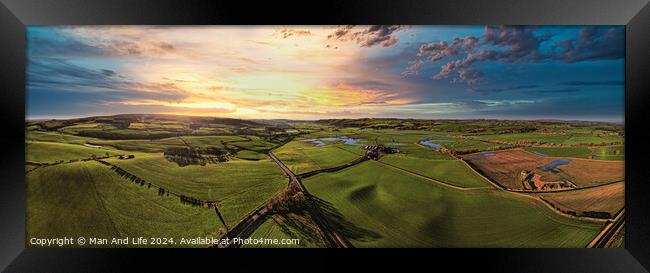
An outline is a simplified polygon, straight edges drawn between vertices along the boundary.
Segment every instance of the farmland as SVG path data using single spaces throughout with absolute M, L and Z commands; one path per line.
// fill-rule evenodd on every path
M 614 215 L 624 207 L 624 182 L 616 182 L 614 183 L 608 184 L 596 187 L 592 187 L 578 190 L 575 192 L 565 192 L 545 193 L 541 194 L 545 199 L 565 209 L 579 212 L 590 211 L 601 211 Z
M 405 170 L 423 175 L 455 186 L 471 188 L 472 187 L 484 187 L 488 185 L 487 182 L 473 172 L 464 164 L 457 160 L 439 160 L 423 159 L 414 157 L 410 157 L 398 155 L 389 155 L 379 161 Z
M 220 237 L 246 223 L 254 223 L 245 236 L 254 239 L 299 239 L 298 244 L 242 245 L 246 247 L 330 247 L 337 240 L 355 247 L 584 247 L 603 228 L 604 218 L 610 218 L 624 207 L 624 146 L 621 127 L 607 124 L 517 121 L 464 120 L 416 120 L 378 119 L 299 121 L 273 120 L 249 120 L 163 115 L 119 115 L 65 120 L 31 121 L 26 124 L 27 233 L 36 237 L 77 236 L 117 237 L 124 236 L 147 236 L 179 238 L 198 237 Z M 280 165 L 300 178 L 287 184 L 287 174 Z M 269 152 L 276 156 L 280 163 L 270 160 Z M 202 247 L 206 245 L 189 244 L 181 247 Z M 304 183 L 305 192 L 295 183 Z
M 379 164 L 371 161 L 347 170 L 333 174 L 322 174 L 306 180 L 305 184 L 309 190 L 324 201 L 330 203 L 346 216 L 348 230 L 342 230 L 356 247 L 508 247 L 544 246 L 567 247 L 586 244 L 600 228 L 599 224 L 586 221 L 571 221 L 545 209 L 542 204 L 524 198 L 506 195 L 494 189 L 483 189 L 471 191 L 462 191 L 443 186 L 383 167 Z M 509 236 L 502 236 L 505 232 Z
M 624 160 L 624 147 L 622 146 L 587 147 L 583 146 L 576 147 L 568 147 L 564 148 L 548 147 L 530 147 L 525 149 L 540 155 L 556 157 L 572 157 L 602 160 Z
M 293 172 L 298 174 L 339 165 L 352 161 L 360 157 L 363 153 L 361 148 L 355 146 L 349 147 L 344 147 L 345 144 L 332 143 L 328 145 L 318 146 L 302 139 L 290 142 L 276 150 L 275 154 L 290 167 Z
M 491 152 L 487 152 L 463 155 L 463 159 L 474 166 L 488 177 L 492 179 L 504 187 L 512 189 L 525 189 L 527 184 L 523 182 L 522 172 L 533 172 L 539 175 L 542 180 L 551 181 L 563 181 L 568 182 L 576 187 L 584 187 L 619 181 L 623 181 L 624 169 L 624 164 L 620 161 L 608 161 L 581 159 L 563 159 L 560 157 L 549 157 L 516 149 Z
M 37 237 L 92 236 L 102 238 L 110 238 L 133 235 L 172 238 L 178 239 L 184 237 L 216 235 L 219 229 L 223 228 L 210 209 L 198 209 L 183 205 L 174 198 L 158 196 L 155 190 L 131 185 L 97 162 L 79 162 L 39 169 L 29 174 L 27 186 L 27 237 Z
M 234 223 L 244 215 L 269 199 L 276 193 L 280 191 L 286 183 L 286 179 L 273 163 L 267 159 L 257 161 L 239 160 L 235 159 L 221 164 L 211 164 L 204 166 L 193 165 L 181 167 L 167 160 L 162 155 L 136 154 L 136 158 L 131 160 L 109 159 L 105 161 L 116 165 L 129 172 L 148 181 L 152 181 L 170 191 L 205 200 L 215 201 L 219 204 L 227 223 Z M 254 172 L 248 171 L 253 168 Z
M 114 150 L 91 147 L 79 145 L 62 143 L 33 141 L 33 142 L 26 142 L 26 151 L 34 151 L 27 153 L 26 161 L 37 163 L 52 163 L 60 160 L 65 161 L 89 158 L 95 156 L 113 155 L 117 154 Z M 35 151 L 47 151 L 47 153 L 37 152 Z

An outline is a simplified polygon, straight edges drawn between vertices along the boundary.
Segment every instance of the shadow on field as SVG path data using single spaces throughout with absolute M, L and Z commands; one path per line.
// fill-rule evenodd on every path
M 421 232 L 427 236 L 422 236 L 428 240 L 435 239 L 432 241 L 426 242 L 428 247 L 455 247 L 448 244 L 455 242 L 460 242 L 463 238 L 458 237 L 458 234 L 453 232 L 454 228 L 451 227 L 449 220 L 454 218 L 455 207 L 453 202 L 449 202 L 444 198 L 439 203 L 440 206 L 444 206 L 440 214 L 431 217 L 421 229 Z M 477 227 L 479 229 L 490 227 Z M 436 245 L 428 245 L 433 242 Z
M 340 211 L 327 201 L 319 198 L 315 196 L 311 196 L 315 205 L 319 208 L 327 223 L 327 225 L 348 240 L 353 240 L 366 242 L 381 238 L 381 235 L 373 231 L 362 228 L 345 219 L 345 218 L 340 212 Z
M 272 216 L 271 220 L 277 224 L 284 234 L 285 234 L 290 238 L 297 238 L 309 244 L 306 245 L 320 246 L 324 246 L 324 242 L 317 226 L 314 225 L 312 221 L 307 214 L 286 213 L 288 214 L 277 214 Z

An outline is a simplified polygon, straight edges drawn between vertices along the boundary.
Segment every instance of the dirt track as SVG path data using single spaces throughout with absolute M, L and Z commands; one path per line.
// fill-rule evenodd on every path
M 305 195 L 308 199 L 308 209 L 316 223 L 319 227 L 324 235 L 327 242 L 330 247 L 341 248 L 349 248 L 353 247 L 349 242 L 334 230 L 328 226 L 327 221 L 320 210 L 311 197 L 309 193 L 303 185 L 299 178 L 292 172 L 271 152 L 268 153 L 273 160 L 285 173 L 289 178 L 289 184 L 295 184 Z
M 287 187 L 294 187 L 298 189 L 307 197 L 307 210 L 311 215 L 324 237 L 328 246 L 338 248 L 349 248 L 353 247 L 349 242 L 334 230 L 327 225 L 327 221 L 314 201 L 311 196 L 303 185 L 298 177 L 271 152 L 268 152 L 269 157 L 279 166 L 289 179 Z M 241 220 L 225 234 L 222 238 L 239 238 L 244 239 L 250 237 L 257 228 L 266 221 L 270 215 L 270 204 L 273 199 L 267 202 L 249 214 Z M 241 246 L 230 242 L 230 244 L 222 244 L 210 247 L 226 248 L 239 247 Z M 220 240 L 221 244 L 227 240 Z

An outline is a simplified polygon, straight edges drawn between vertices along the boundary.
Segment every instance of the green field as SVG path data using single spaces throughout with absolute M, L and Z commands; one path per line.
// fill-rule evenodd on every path
M 443 186 L 384 167 L 378 163 L 369 161 L 352 168 L 329 174 L 320 174 L 306 180 L 305 184 L 310 192 L 314 194 L 343 215 L 345 220 L 337 220 L 345 223 L 339 232 L 345 236 L 357 247 L 584 247 L 598 232 L 602 224 L 588 221 L 571 219 L 557 214 L 537 201 L 492 189 L 485 189 L 462 191 Z M 331 225 L 338 226 L 336 222 Z
M 249 160 L 260 160 L 268 158 L 269 157 L 265 154 L 257 152 L 245 150 L 241 150 L 236 153 L 235 157 L 240 159 Z
M 540 153 L 544 155 L 558 157 L 568 157 L 587 158 L 601 160 L 624 160 L 624 146 L 587 147 L 581 146 L 579 147 L 529 147 L 525 149 L 528 151 Z
M 221 148 L 224 146 L 223 143 L 227 143 L 239 141 L 247 141 L 247 139 L 243 137 L 239 136 L 183 136 L 179 138 L 190 146 L 203 148 L 208 147 L 217 147 Z
M 286 185 L 288 179 L 271 159 L 257 161 L 241 160 L 233 160 L 218 164 L 209 164 L 205 166 L 195 165 L 180 167 L 176 164 L 167 160 L 160 154 L 136 154 L 136 158 L 130 160 L 110 159 L 105 161 L 112 163 L 137 176 L 173 192 L 206 200 L 217 201 L 224 217 L 229 225 L 233 224 L 246 214 L 270 199 Z
M 122 154 L 113 149 L 97 148 L 74 144 L 59 143 L 53 142 L 28 141 L 26 144 L 26 162 L 43 163 L 53 163 L 60 160 L 64 161 L 86 159 L 94 156 L 99 157 L 109 155 Z
M 596 147 L 592 148 L 592 153 L 593 159 L 606 160 L 624 160 L 625 158 L 625 147 L 623 146 L 609 146 L 605 147 Z
M 588 158 L 592 151 L 589 147 L 569 147 L 565 148 L 547 147 L 529 147 L 524 150 L 537 153 L 548 156 L 561 157 L 569 157 Z
M 311 121 L 257 120 L 161 115 L 119 115 L 65 120 L 26 122 L 27 236 L 49 238 L 66 236 L 121 237 L 171 237 L 175 239 L 223 235 L 226 230 L 213 209 L 186 205 L 177 195 L 215 202 L 229 229 L 263 204 L 277 204 L 250 238 L 300 239 L 300 245 L 247 245 L 243 247 L 327 247 L 322 228 L 304 206 L 287 206 L 280 192 L 287 187 L 287 177 L 267 153 L 271 151 L 296 174 L 348 164 L 365 155 L 376 145 L 388 147 L 377 161 L 369 160 L 336 172 L 319 174 L 302 180 L 331 227 L 357 247 L 584 247 L 602 228 L 603 222 L 563 215 L 538 199 L 541 195 L 556 206 L 569 210 L 615 212 L 624 206 L 624 182 L 590 188 L 560 192 L 513 193 L 499 190 L 456 157 L 460 154 L 519 146 L 532 146 L 523 149 L 556 158 L 571 157 L 605 160 L 624 160 L 623 127 L 617 124 L 483 120 L 347 119 Z M 573 174 L 571 180 L 580 186 L 591 186 L 623 179 L 620 162 L 573 159 L 570 165 L 556 167 L 561 171 Z M 109 155 L 104 160 L 147 182 L 140 185 L 118 175 L 111 167 L 90 159 Z M 430 141 L 448 150 L 425 146 L 420 141 Z M 525 168 L 526 164 L 513 163 L 512 169 Z M 135 158 L 121 159 L 117 155 L 131 155 Z M 305 141 L 318 138 L 322 144 Z M 159 194 L 159 187 L 170 194 Z
M 315 170 L 337 166 L 356 160 L 364 154 L 360 147 L 342 144 L 330 144 L 320 147 L 305 141 L 299 140 L 294 140 L 273 151 L 276 156 L 296 174 L 304 173 Z
M 47 132 L 32 130 L 28 130 L 26 133 L 26 140 L 33 141 L 54 142 L 76 144 L 83 144 L 89 142 L 93 142 L 97 140 L 97 139 L 85 137 L 81 137 L 73 135 L 57 132 Z
M 580 131 L 571 131 L 564 133 L 520 133 L 510 134 L 484 135 L 476 136 L 477 139 L 502 141 L 515 143 L 522 142 L 529 142 L 541 144 L 563 144 L 567 145 L 584 144 L 618 143 L 624 143 L 624 138 L 617 135 L 611 135 L 600 132 L 587 133 Z
M 245 140 L 240 141 L 236 141 L 229 143 L 229 145 L 238 147 L 242 149 L 255 151 L 260 152 L 265 152 L 277 146 L 277 144 L 266 141 L 257 136 L 247 136 Z
M 183 143 L 181 139 L 177 137 L 168 138 L 149 140 L 136 139 L 120 140 L 95 140 L 90 143 L 94 144 L 108 146 L 127 151 L 136 151 L 154 153 L 160 152 L 164 152 L 166 148 L 175 147 L 186 147 L 185 143 Z
M 485 180 L 473 172 L 469 167 L 459 160 L 440 160 L 424 159 L 396 154 L 394 155 L 386 155 L 379 161 L 381 162 L 443 182 L 456 186 L 469 188 L 476 187 L 482 187 L 491 186 Z
M 399 153 L 411 157 L 416 157 L 428 159 L 450 160 L 454 158 L 453 157 L 439 152 L 434 149 L 418 144 L 414 143 L 408 143 L 398 147 Z
M 136 185 L 118 176 L 107 167 L 96 162 L 90 161 L 58 165 L 39 169 L 28 174 L 26 178 L 27 186 L 27 213 L 26 217 L 27 237 L 52 238 L 68 236 L 76 238 L 80 236 L 106 238 L 122 238 L 126 236 L 136 236 L 174 238 L 179 243 L 181 237 L 190 238 L 197 236 L 218 236 L 219 229 L 223 228 L 213 210 L 181 204 L 177 197 L 158 196 L 156 189 Z
M 299 239 L 299 244 L 267 244 L 245 245 L 242 247 L 249 248 L 304 248 L 325 247 L 321 237 L 317 232 L 316 227 L 312 226 L 305 226 L 304 219 L 293 214 L 290 215 L 275 215 L 266 220 L 261 226 L 257 228 L 250 238 L 263 239 L 276 239 L 280 240 L 285 239 Z

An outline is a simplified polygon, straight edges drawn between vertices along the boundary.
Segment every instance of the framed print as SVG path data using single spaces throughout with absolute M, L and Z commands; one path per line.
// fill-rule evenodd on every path
M 171 270 L 168 263 L 194 270 L 215 254 L 223 269 L 274 270 L 274 262 L 288 256 L 304 264 L 325 260 L 394 261 L 367 266 L 406 268 L 427 262 L 427 255 L 442 263 L 463 257 L 477 262 L 459 265 L 501 272 L 645 272 L 650 263 L 646 245 L 648 229 L 644 155 L 647 77 L 649 9 L 644 1 L 630 1 L 612 8 L 612 3 L 523 1 L 517 3 L 408 1 L 397 3 L 322 3 L 319 10 L 290 12 L 280 4 L 261 4 L 252 10 L 243 3 L 217 2 L 131 1 L 3 1 L 3 114 L 6 118 L 3 196 L 4 208 L 5 271 L 120 271 L 131 265 L 155 260 L 152 270 Z

